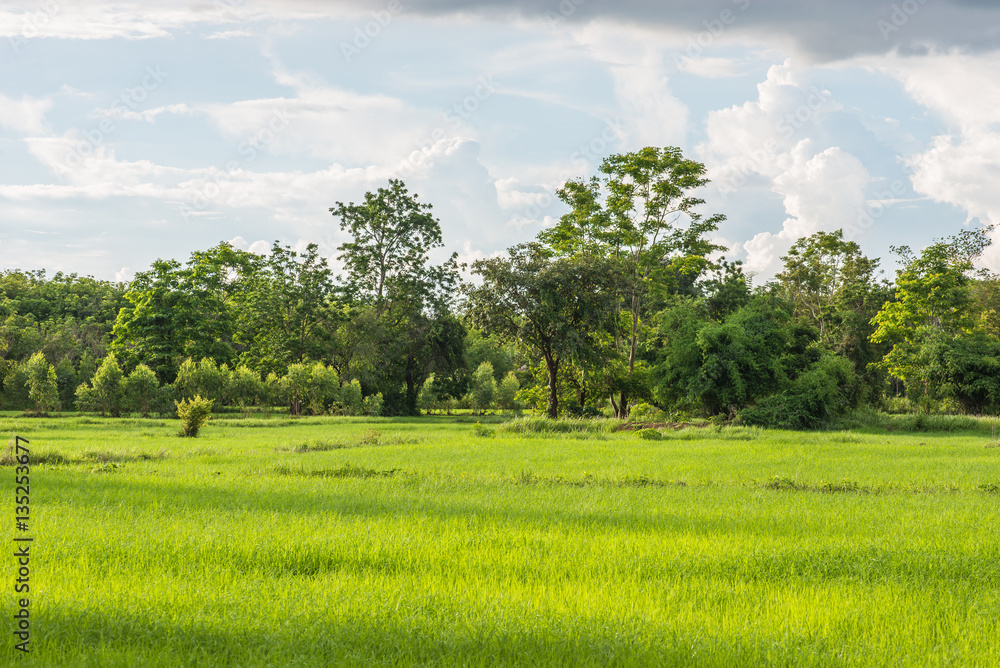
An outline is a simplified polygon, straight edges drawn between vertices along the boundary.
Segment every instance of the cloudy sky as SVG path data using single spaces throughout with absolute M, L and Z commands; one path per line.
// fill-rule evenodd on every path
M 780 267 L 780 257 L 797 237 L 838 228 L 891 269 L 890 244 L 922 247 L 931 240 L 1000 219 L 1000 3 L 990 0 L 908 0 L 892 3 L 863 0 L 555 0 L 507 2 L 455 0 L 202 0 L 198 2 L 49 0 L 0 2 L 0 269 L 43 268 L 125 281 L 159 257 L 181 259 L 224 240 L 244 249 L 263 250 L 274 240 L 298 248 L 315 241 L 329 257 L 345 239 L 328 209 L 399 178 L 435 208 L 448 246 L 468 262 L 529 239 L 566 211 L 553 192 L 569 178 L 590 176 L 605 156 L 649 146 L 677 146 L 709 168 L 703 213 L 727 215 L 717 238 L 762 281 Z M 1000 242 L 985 262 L 1000 271 Z

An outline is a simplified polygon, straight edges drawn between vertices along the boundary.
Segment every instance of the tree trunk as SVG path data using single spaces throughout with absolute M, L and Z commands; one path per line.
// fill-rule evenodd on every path
M 549 379 L 549 383 L 548 416 L 553 419 L 558 418 L 558 402 L 557 383 L 559 360 L 547 353 L 545 356 Z

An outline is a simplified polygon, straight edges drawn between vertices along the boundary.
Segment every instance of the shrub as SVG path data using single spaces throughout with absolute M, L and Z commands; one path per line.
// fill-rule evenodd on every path
M 55 368 L 47 362 L 43 354 L 39 352 L 33 355 L 27 363 L 26 368 L 28 378 L 25 384 L 29 390 L 29 399 L 35 402 L 35 410 L 37 414 L 42 415 L 47 414 L 50 410 L 59 409 L 58 383 Z
M 854 407 L 857 397 L 855 389 L 856 377 L 849 360 L 833 355 L 825 355 L 797 379 L 788 390 L 771 396 L 740 412 L 741 421 L 749 425 L 789 429 L 809 429 L 818 427 Z
M 493 437 L 495 432 L 494 429 L 485 426 L 478 422 L 473 425 L 473 432 L 475 436 L 480 437 L 486 438 Z
M 178 415 L 182 422 L 183 436 L 189 437 L 193 437 L 197 436 L 199 429 L 209 420 L 211 412 L 212 400 L 208 399 L 204 399 L 197 395 L 189 400 L 183 400 L 175 402 Z
M 422 385 L 418 395 L 417 405 L 419 409 L 423 410 L 429 414 L 435 409 L 439 407 L 440 401 L 438 394 L 438 389 L 435 382 L 435 374 L 431 373 Z
M 148 417 L 155 407 L 159 386 L 155 373 L 146 364 L 139 364 L 124 381 L 123 388 L 124 395 L 129 409 L 140 413 L 144 417 Z
M 649 440 L 662 440 L 663 436 L 657 429 L 648 428 L 639 430 L 635 433 L 642 439 Z
M 98 410 L 104 415 L 119 417 L 123 406 L 123 373 L 113 353 L 109 353 L 104 359 L 92 379 L 89 396 L 85 394 L 85 399 L 89 399 L 89 410 Z M 77 397 L 80 404 L 80 392 L 78 388 Z
M 493 367 L 490 362 L 482 362 L 473 375 L 472 382 L 472 388 L 470 392 L 470 397 L 472 408 L 480 411 L 484 411 L 491 407 L 495 395 L 497 390 L 497 385 L 495 380 Z
M 495 395 L 495 400 L 497 407 L 503 410 L 513 410 L 519 407 L 517 400 L 517 394 L 520 388 L 518 380 L 514 372 L 509 372 L 497 387 Z
M 364 398 L 362 405 L 363 414 L 369 416 L 378 416 L 382 414 L 383 406 L 383 397 L 382 393 L 376 393 Z
M 362 411 L 362 392 L 360 383 L 356 378 L 348 384 L 346 384 L 340 388 L 340 402 L 345 412 L 349 415 L 360 415 Z

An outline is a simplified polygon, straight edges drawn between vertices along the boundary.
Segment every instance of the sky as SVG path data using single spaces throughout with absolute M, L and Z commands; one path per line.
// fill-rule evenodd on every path
M 44 269 L 125 282 L 159 258 L 181 259 L 225 241 L 245 250 L 264 253 L 274 241 L 299 249 L 315 242 L 337 268 L 337 247 L 348 239 L 329 210 L 400 178 L 440 218 L 446 249 L 469 263 L 530 239 L 568 211 L 554 194 L 568 179 L 592 177 L 605 157 L 650 146 L 674 146 L 706 166 L 711 183 L 700 190 L 703 215 L 726 215 L 714 238 L 761 283 L 781 269 L 781 257 L 798 237 L 840 229 L 891 274 L 896 265 L 891 245 L 917 248 L 965 229 L 1000 222 L 1000 2 L 981 0 L 830 1 L 810 0 L 555 0 L 506 2 L 457 0 L 228 0 L 117 2 L 58 0 L 0 2 L 0 269 Z M 982 262 L 1000 271 L 999 231 Z

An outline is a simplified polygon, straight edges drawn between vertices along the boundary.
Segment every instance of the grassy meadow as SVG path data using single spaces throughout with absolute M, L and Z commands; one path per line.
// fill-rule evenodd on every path
M 558 432 L 542 421 L 476 426 L 470 418 L 371 419 L 335 418 L 213 419 L 197 438 L 178 438 L 179 421 L 82 417 L 31 419 L 10 414 L 0 419 L 4 442 L 16 433 L 31 440 L 31 650 L 25 658 L 6 633 L 0 664 L 34 666 L 537 666 L 1000 666 L 1000 449 L 989 425 L 958 432 L 871 429 L 802 433 L 714 427 L 648 432 L 614 431 L 615 423 L 568 423 Z M 14 532 L 14 467 L 0 467 L 8 537 Z M 10 583 L 0 605 L 8 625 L 16 607 Z M 7 549 L 3 567 L 13 582 L 15 559 Z

